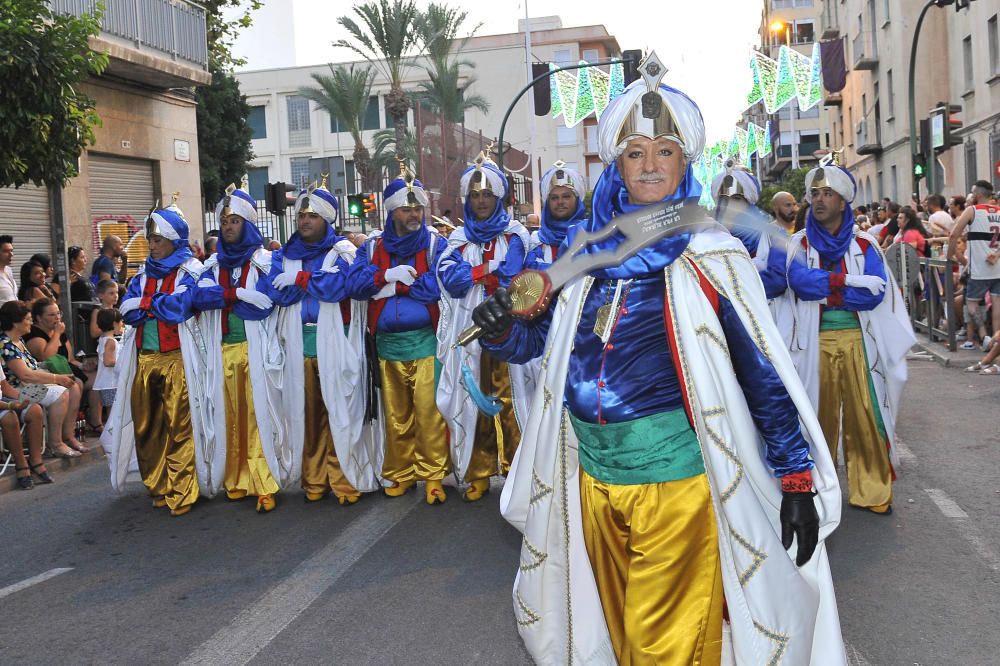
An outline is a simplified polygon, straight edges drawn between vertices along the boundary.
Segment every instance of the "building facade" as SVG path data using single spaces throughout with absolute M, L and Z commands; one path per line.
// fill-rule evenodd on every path
M 327 112 L 299 95 L 300 88 L 315 86 L 312 74 L 330 74 L 330 64 L 307 66 L 237 72 L 236 77 L 251 109 L 250 123 L 254 130 L 253 149 L 255 156 L 250 174 L 251 194 L 262 200 L 266 183 L 282 181 L 301 187 L 311 181 L 310 159 L 343 157 L 345 166 L 343 181 L 331 182 L 331 189 L 342 196 L 358 191 L 352 157 L 354 141 Z M 463 77 L 476 77 L 466 93 L 484 96 L 491 107 L 487 114 L 472 109 L 464 115 L 465 130 L 482 134 L 483 147 L 497 137 L 506 108 L 528 80 L 524 22 L 519 24 L 520 32 L 472 37 L 461 45 L 460 57 L 475 66 L 462 68 Z M 504 144 L 534 157 L 536 176 L 559 158 L 595 182 L 601 171 L 597 150 L 596 120 L 591 116 L 575 127 L 566 127 L 562 118 L 537 117 L 530 114 L 530 93 L 524 96 L 511 113 L 505 130 Z M 576 64 L 581 59 L 592 62 L 621 54 L 616 40 L 601 26 L 563 28 L 558 17 L 531 18 L 531 41 L 533 61 L 548 61 L 560 65 Z M 363 142 L 371 151 L 377 131 L 393 127 L 384 105 L 389 83 L 376 72 L 362 134 Z M 416 90 L 427 77 L 422 59 L 416 57 L 405 71 L 404 90 Z M 522 157 L 523 164 L 505 163 L 506 167 L 528 177 L 532 166 Z M 365 62 L 332 64 L 363 67 Z M 414 126 L 414 110 L 410 111 L 408 125 Z
M 908 204 L 913 195 L 927 195 L 925 180 L 914 193 L 913 164 L 908 99 L 911 44 L 924 0 L 821 0 L 823 39 L 843 39 L 848 70 L 847 83 L 832 117 L 831 129 L 835 143 L 846 146 L 844 162 L 859 183 L 859 202 L 873 202 L 885 197 Z M 1000 46 L 997 30 L 998 4 L 982 1 L 956 13 L 954 6 L 932 7 L 925 16 L 920 35 L 915 63 L 914 99 L 917 120 L 928 117 L 928 112 L 942 102 L 962 105 L 963 128 L 957 133 L 965 142 L 940 154 L 937 190 L 947 195 L 967 192 L 972 181 L 982 178 L 1000 182 L 992 166 L 1000 159 Z

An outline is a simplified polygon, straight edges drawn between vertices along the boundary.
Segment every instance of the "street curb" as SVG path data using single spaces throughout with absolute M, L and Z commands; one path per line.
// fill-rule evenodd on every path
M 84 440 L 91 450 L 79 457 L 66 459 L 65 458 L 45 457 L 43 459 L 46 468 L 56 484 L 73 472 L 97 463 L 106 464 L 107 457 L 97 438 L 92 437 Z M 16 484 L 16 476 L 12 465 L 0 479 L 0 496 L 19 490 Z
M 944 348 L 938 343 L 918 340 L 917 344 L 910 351 L 922 351 L 932 356 L 937 363 L 943 367 L 964 367 L 972 364 L 981 359 L 983 354 L 979 349 L 971 350 L 958 350 L 955 352 L 951 352 Z
M 941 351 L 938 347 L 940 346 L 929 342 L 918 341 L 915 347 L 924 352 L 932 356 L 936 362 L 944 367 L 949 367 L 951 364 L 950 352 Z

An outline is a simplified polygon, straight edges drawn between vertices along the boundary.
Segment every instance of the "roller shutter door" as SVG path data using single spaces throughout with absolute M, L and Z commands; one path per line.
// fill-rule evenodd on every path
M 149 252 L 142 231 L 143 220 L 154 203 L 154 175 L 152 162 L 90 153 L 88 157 L 88 171 L 91 217 L 94 229 L 94 253 L 99 252 L 102 239 L 108 235 L 118 235 L 125 243 L 131 266 L 143 261 Z
M 43 253 L 52 256 L 51 225 L 48 192 L 47 188 L 25 185 L 19 188 L 0 188 L 0 234 L 11 234 L 14 239 L 14 259 L 11 267 L 15 276 L 19 276 L 20 266 L 36 253 Z

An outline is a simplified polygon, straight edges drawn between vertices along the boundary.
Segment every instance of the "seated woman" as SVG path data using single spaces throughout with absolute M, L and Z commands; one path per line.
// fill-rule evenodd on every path
M 75 413 L 68 413 L 69 391 L 77 383 L 73 376 L 56 374 L 40 369 L 36 360 L 28 350 L 21 337 L 29 333 L 32 324 L 32 314 L 27 304 L 22 301 L 11 301 L 0 306 L 0 350 L 6 379 L 12 388 L 19 389 L 25 384 L 36 384 L 45 386 L 47 390 L 37 402 L 48 412 L 48 447 L 54 456 L 65 458 L 79 457 L 82 444 L 74 437 Z
M 37 477 L 40 484 L 47 484 L 53 482 L 42 460 L 43 410 L 39 404 L 18 400 L 18 391 L 0 378 L 0 428 L 6 448 L 10 451 L 14 459 L 17 485 L 18 489 L 31 489 L 34 484 L 32 476 Z M 25 455 L 21 429 L 23 423 L 28 442 L 28 456 Z
M 94 286 L 88 277 L 83 275 L 87 262 L 86 252 L 80 246 L 70 246 L 67 251 L 71 300 L 75 302 L 87 302 L 95 300 Z
M 42 265 L 33 261 L 29 261 L 22 265 L 20 272 L 20 287 L 18 291 L 18 299 L 30 303 L 39 298 L 54 298 L 54 295 L 46 284 L 46 271 Z
M 77 381 L 70 389 L 68 408 L 70 416 L 75 418 L 81 405 L 84 387 L 88 380 L 88 376 L 75 356 L 72 344 L 69 340 L 59 307 L 53 299 L 42 298 L 34 301 L 31 307 L 33 322 L 29 333 L 24 336 L 24 341 L 30 353 L 49 370 L 64 375 L 71 374 Z M 81 443 L 79 447 L 69 444 L 77 450 L 85 453 L 89 448 Z

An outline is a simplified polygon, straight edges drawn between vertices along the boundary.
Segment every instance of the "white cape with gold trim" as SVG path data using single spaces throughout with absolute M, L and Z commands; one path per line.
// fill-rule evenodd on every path
M 463 481 L 472 455 L 479 411 L 462 382 L 462 365 L 466 363 L 476 384 L 480 381 L 480 357 L 482 350 L 477 340 L 453 351 L 452 347 L 462 332 L 472 324 L 471 313 L 486 297 L 484 287 L 474 283 L 464 297 L 457 299 L 450 296 L 440 279 L 440 270 L 455 260 L 458 248 L 464 245 L 460 258 L 475 267 L 483 262 L 481 245 L 466 240 L 462 227 L 450 234 L 448 248 L 438 260 L 436 270 L 441 291 L 439 324 L 437 330 L 437 358 L 443 364 L 436 396 L 437 405 L 448 426 L 452 460 L 457 477 Z M 515 416 L 519 426 L 523 430 L 528 414 L 528 399 L 526 370 L 517 364 L 508 364 Z M 512 233 L 520 237 L 526 252 L 529 241 L 527 230 L 519 223 L 513 222 L 496 239 L 495 257 L 502 261 L 506 256 L 508 244 L 504 234 Z
M 272 340 L 277 337 L 277 307 L 268 318 L 257 321 L 244 321 L 248 347 L 248 365 L 256 420 L 263 454 L 272 476 L 280 487 L 284 487 L 291 476 L 292 457 L 284 430 L 285 421 L 280 386 L 275 381 L 278 377 L 267 368 L 274 363 L 267 356 Z M 224 449 L 227 432 L 224 399 L 224 380 L 221 360 L 222 328 L 221 309 L 202 312 L 200 321 L 208 349 L 217 351 L 209 353 L 206 366 L 208 377 L 208 393 L 212 401 L 216 430 Z M 270 268 L 270 253 L 260 248 L 253 255 L 250 263 L 266 275 Z M 217 283 L 219 270 L 217 254 L 205 261 L 205 272 L 211 271 Z M 247 277 L 245 289 L 255 290 L 259 272 L 251 270 Z M 224 469 L 217 473 L 224 476 Z
M 317 324 L 317 359 L 323 400 L 328 413 L 335 451 L 345 477 L 357 491 L 370 492 L 379 489 L 383 456 L 384 438 L 381 422 L 366 424 L 364 420 L 368 382 L 365 360 L 364 334 L 366 323 L 367 303 L 351 300 L 351 322 L 345 335 L 340 303 L 321 302 Z M 281 348 L 269 354 L 270 358 L 281 359 L 279 384 L 281 388 L 291 462 L 292 475 L 285 485 L 293 484 L 300 479 L 305 427 L 305 401 L 301 302 L 279 309 L 276 344 Z M 349 265 L 354 260 L 356 249 L 349 241 L 341 240 L 325 256 L 321 270 L 337 272 L 336 260 L 341 256 Z M 284 272 L 301 270 L 302 262 L 285 257 L 283 261 Z
M 688 394 L 712 492 L 718 527 L 724 588 L 731 622 L 731 651 L 736 664 L 843 665 L 846 661 L 825 541 L 840 520 L 841 495 L 835 470 L 810 402 L 768 312 L 760 278 L 740 242 L 723 232 L 713 231 L 694 235 L 685 254 L 665 269 L 666 286 Z M 615 664 L 615 660 L 582 533 L 578 472 L 578 443 L 563 406 L 564 389 L 577 325 L 592 279 L 571 282 L 558 298 L 544 354 L 541 374 L 522 442 L 501 497 L 501 512 L 524 536 L 513 594 L 515 617 L 527 649 L 538 664 Z M 810 561 L 801 568 L 794 564 L 795 544 L 789 552 L 782 547 L 779 513 L 782 496 L 780 485 L 763 457 L 763 446 L 725 348 L 725 335 L 714 310 L 701 289 L 692 261 L 732 303 L 747 331 L 778 372 L 799 411 L 802 430 L 811 443 L 816 506 L 820 517 L 820 541 Z
M 872 310 L 857 312 L 863 337 L 870 375 L 889 442 L 889 458 L 895 470 L 899 470 L 899 459 L 895 439 L 895 425 L 902 393 L 907 377 L 906 355 L 916 340 L 900 289 L 876 240 L 865 232 L 855 232 L 845 263 L 848 275 L 864 275 L 865 257 L 857 238 L 862 237 L 871 245 L 883 260 L 887 281 L 883 301 Z M 785 336 L 792 359 L 813 404 L 819 405 L 819 349 L 820 301 L 800 301 L 790 286 L 781 298 L 784 302 L 780 312 L 779 328 Z M 802 246 L 805 230 L 795 234 L 790 241 L 790 248 L 797 251 L 788 253 L 789 266 L 794 257 L 804 257 L 808 268 L 820 268 L 819 253 L 810 246 L 807 255 Z
M 207 398 L 208 377 L 206 359 L 207 342 L 198 318 L 194 315 L 178 326 L 178 330 L 191 414 L 191 424 L 195 447 L 195 464 L 201 494 L 211 497 L 222 487 L 225 461 L 225 447 L 216 445 L 215 417 L 212 412 L 212 404 Z M 141 480 L 135 455 L 135 438 L 131 404 L 131 394 L 137 367 L 136 328 L 127 327 L 121 342 L 117 365 L 119 369 L 116 399 L 111 409 L 106 427 L 101 437 L 102 446 L 108 455 L 112 487 L 122 493 L 128 480 Z M 204 268 L 197 259 L 191 258 L 177 270 L 189 274 L 196 283 Z M 141 268 L 135 279 L 140 281 L 140 294 L 148 278 Z

